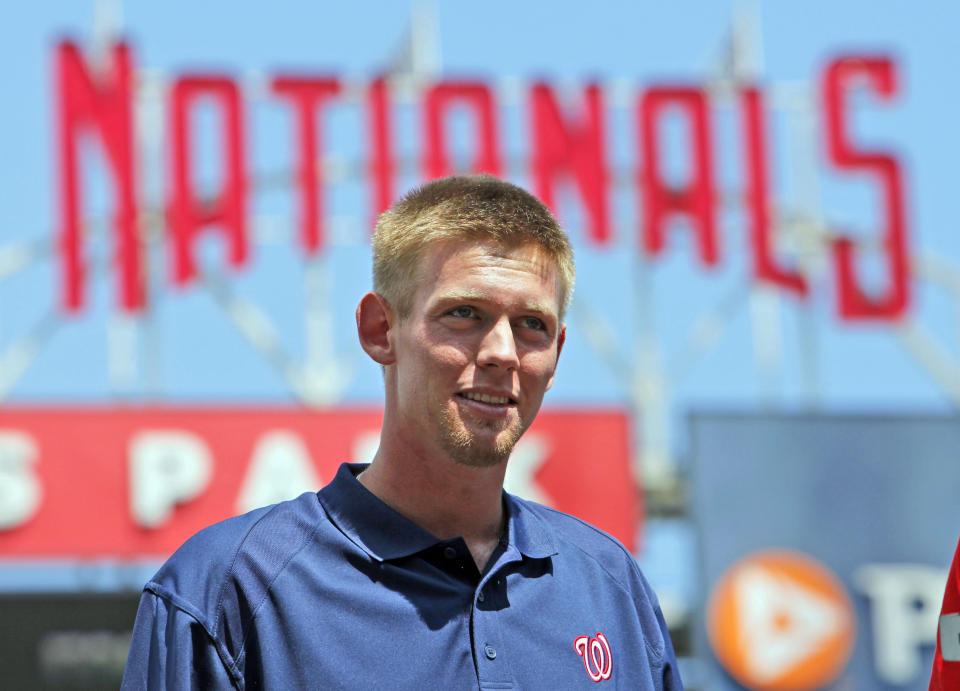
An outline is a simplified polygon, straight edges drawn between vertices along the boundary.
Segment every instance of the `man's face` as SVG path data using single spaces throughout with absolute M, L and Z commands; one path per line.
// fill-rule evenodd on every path
M 565 334 L 559 321 L 558 275 L 554 261 L 534 244 L 507 249 L 482 242 L 446 242 L 431 248 L 421 257 L 418 283 L 410 315 L 399 323 L 394 336 L 397 404 L 403 431 L 414 444 L 442 449 L 457 463 L 484 468 L 506 460 L 514 445 L 533 420 L 552 381 Z

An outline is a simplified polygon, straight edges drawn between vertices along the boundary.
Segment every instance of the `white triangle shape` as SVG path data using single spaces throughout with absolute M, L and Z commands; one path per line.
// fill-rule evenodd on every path
M 846 613 L 840 606 L 781 573 L 756 565 L 750 565 L 737 570 L 733 583 L 741 642 L 745 657 L 745 665 L 752 678 L 761 683 L 772 681 L 822 648 L 826 641 L 842 628 Z
M 280 429 L 274 429 L 266 432 L 257 440 L 248 469 L 237 500 L 237 510 L 242 513 L 264 506 L 293 498 L 306 491 L 314 491 L 322 485 L 321 480 L 316 471 L 305 443 L 295 432 Z

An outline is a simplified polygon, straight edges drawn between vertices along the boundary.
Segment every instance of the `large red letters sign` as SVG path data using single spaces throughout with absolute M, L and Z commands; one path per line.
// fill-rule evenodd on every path
M 242 512 L 317 489 L 331 480 L 342 461 L 371 459 L 378 440 L 381 412 L 373 409 L 347 409 L 322 412 L 276 408 L 118 409 L 5 409 L 0 417 L 0 558 L 116 558 L 165 557 L 203 526 Z M 543 411 L 518 444 L 508 466 L 507 489 L 578 516 L 606 530 L 633 549 L 640 511 L 629 462 L 629 438 L 626 416 L 620 411 Z
M 174 281 L 186 284 L 197 272 L 193 249 L 195 235 L 211 226 L 226 236 L 231 264 L 241 266 L 248 258 L 246 210 L 247 174 L 241 93 L 236 81 L 224 75 L 184 75 L 174 80 L 170 95 L 170 160 L 169 219 Z M 131 117 L 133 69 L 128 49 L 121 44 L 114 49 L 112 66 L 103 74 L 93 74 L 73 44 L 59 45 L 57 86 L 60 111 L 61 258 L 63 263 L 63 305 L 72 312 L 84 304 L 80 200 L 81 190 L 76 138 L 86 130 L 94 130 L 102 141 L 114 182 L 121 306 L 132 311 L 144 307 L 134 174 L 136 169 Z M 695 233 L 697 253 L 704 266 L 716 265 L 721 255 L 716 226 L 718 207 L 709 97 L 704 88 L 661 85 L 638 94 L 636 129 L 642 248 L 653 257 L 665 249 L 668 222 L 677 216 L 688 220 Z M 882 189 L 883 250 L 889 280 L 880 295 L 869 295 L 857 279 L 854 242 L 842 235 L 833 242 L 838 314 L 846 320 L 896 320 L 909 309 L 910 269 L 907 226 L 901 169 L 893 155 L 856 148 L 847 124 L 847 93 L 859 78 L 884 99 L 896 95 L 895 63 L 884 57 L 847 56 L 832 61 L 823 73 L 821 91 L 827 155 L 837 170 L 873 174 Z M 555 207 L 558 182 L 572 182 L 584 209 L 587 238 L 599 245 L 609 244 L 611 232 L 604 92 L 599 84 L 588 84 L 572 108 L 561 108 L 551 85 L 537 82 L 529 87 L 530 167 L 533 188 L 548 206 Z M 422 95 L 422 169 L 427 178 L 453 173 L 446 126 L 447 111 L 456 106 L 468 107 L 475 123 L 475 154 L 468 168 L 500 175 L 503 167 L 494 91 L 483 82 L 446 81 L 427 86 Z M 747 215 L 754 277 L 802 298 L 809 293 L 805 276 L 777 260 L 771 220 L 762 90 L 750 85 L 740 91 Z M 323 242 L 323 178 L 317 165 L 323 142 L 314 117 L 344 93 L 337 78 L 306 75 L 273 79 L 273 94 L 294 106 L 302 246 L 307 253 L 318 252 Z M 366 89 L 371 209 L 376 216 L 392 203 L 396 171 L 389 81 L 379 78 Z M 191 111 L 199 98 L 215 104 L 222 117 L 222 189 L 212 200 L 200 196 L 193 174 Z M 680 185 L 667 180 L 660 123 L 673 112 L 685 117 L 690 177 Z

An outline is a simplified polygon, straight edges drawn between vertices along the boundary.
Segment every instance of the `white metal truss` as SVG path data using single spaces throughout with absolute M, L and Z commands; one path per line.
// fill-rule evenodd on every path
M 701 313 L 693 316 L 681 346 L 665 354 L 653 308 L 655 285 L 648 260 L 638 250 L 634 264 L 635 333 L 627 344 L 583 298 L 576 297 L 570 314 L 598 358 L 623 384 L 623 392 L 636 415 L 637 471 L 648 489 L 670 492 L 679 482 L 670 429 L 675 391 L 717 343 L 743 309 L 748 312 L 763 398 L 776 401 L 777 380 L 784 366 L 779 318 L 785 298 L 779 292 L 742 280 L 717 295 Z M 332 313 L 331 271 L 322 258 L 308 260 L 303 271 L 305 355 L 301 362 L 290 352 L 270 314 L 242 295 L 220 274 L 203 270 L 199 283 L 246 341 L 277 372 L 292 395 L 305 406 L 337 405 L 352 380 L 347 358 L 336 351 Z M 806 83 L 770 83 L 770 108 L 784 115 L 790 132 L 787 155 L 797 199 L 773 208 L 774 231 L 779 251 L 792 256 L 807 276 L 821 277 L 827 269 L 827 246 L 834 233 L 827 222 L 819 188 L 817 122 L 813 89 Z M 135 316 L 117 311 L 108 324 L 109 377 L 118 398 L 138 391 L 152 397 L 162 396 L 160 341 L 155 311 L 165 224 L 160 204 L 146 204 L 140 219 L 147 277 L 147 307 Z M 714 105 L 729 107 L 739 85 L 756 82 L 764 72 L 758 10 L 753 2 L 738 5 L 731 35 L 706 82 Z M 441 73 L 438 26 L 430 4 L 416 3 L 408 38 L 392 63 L 396 100 L 414 103 L 422 87 Z M 157 172 L 162 159 L 164 76 L 142 69 L 136 89 L 137 141 L 142 165 L 140 199 L 161 199 L 163 181 Z M 960 360 L 914 317 L 907 317 L 894 328 L 897 339 L 956 407 L 960 407 Z M 58 309 L 52 304 L 26 333 L 18 335 L 0 355 L 0 401 L 5 400 L 59 328 Z M 811 407 L 819 405 L 821 370 L 813 308 L 809 304 L 793 306 L 801 321 L 799 351 L 804 403 Z M 0 284 L 36 263 L 53 261 L 54 242 L 52 238 L 0 246 Z M 914 261 L 916 279 L 942 287 L 958 307 L 960 325 L 960 268 L 940 258 L 923 256 Z M 96 54 L 117 34 L 122 16 L 120 1 L 97 0 Z M 363 165 L 331 155 L 315 162 L 330 185 L 364 177 Z M 256 243 L 289 242 L 291 219 L 253 218 L 253 236 Z M 293 186 L 292 171 L 254 174 L 248 187 L 260 191 Z M 517 80 L 505 78 L 495 85 L 503 104 L 518 105 L 525 98 Z M 631 107 L 634 86 L 618 81 L 609 83 L 611 108 Z M 244 82 L 247 97 L 267 99 L 263 78 L 253 73 Z M 613 188 L 624 191 L 635 184 L 635 170 L 612 170 Z M 346 83 L 344 98 L 360 101 L 364 87 L 359 81 Z M 87 219 L 85 226 L 90 234 L 107 234 L 105 219 Z M 90 276 L 107 273 L 103 259 L 91 263 Z M 527 164 L 509 157 L 507 169 L 514 173 Z M 726 193 L 722 202 L 738 204 L 743 195 Z M 400 169 L 413 170 L 414 161 L 399 161 Z M 875 249 L 875 240 L 862 240 L 862 249 Z

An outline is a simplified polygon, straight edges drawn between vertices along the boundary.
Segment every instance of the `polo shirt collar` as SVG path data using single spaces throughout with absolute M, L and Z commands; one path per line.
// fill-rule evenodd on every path
M 357 476 L 368 464 L 343 463 L 331 483 L 318 492 L 319 499 L 332 521 L 346 537 L 376 560 L 383 561 L 409 556 L 424 550 L 442 541 L 384 503 L 357 480 Z M 556 539 L 546 523 L 515 497 L 504 492 L 504 504 L 507 514 L 507 541 L 524 556 L 532 558 L 545 558 L 557 554 Z
M 508 517 L 508 543 L 516 548 L 525 557 L 541 559 L 558 554 L 556 537 L 548 525 L 519 499 L 508 493 L 504 492 L 504 502 Z
M 376 560 L 383 561 L 409 556 L 437 544 L 440 540 L 385 504 L 357 480 L 356 476 L 366 468 L 368 464 L 343 463 L 332 481 L 318 493 L 319 499 L 333 522 L 345 536 Z

